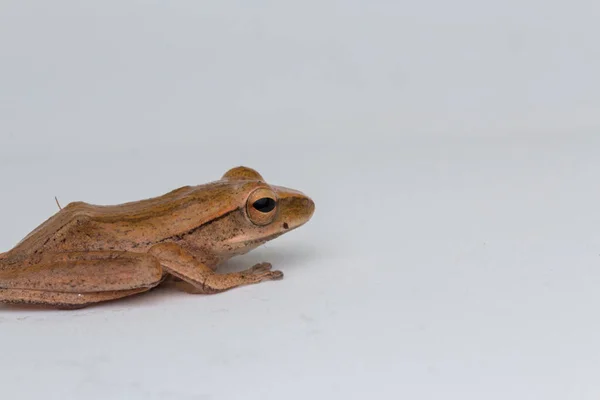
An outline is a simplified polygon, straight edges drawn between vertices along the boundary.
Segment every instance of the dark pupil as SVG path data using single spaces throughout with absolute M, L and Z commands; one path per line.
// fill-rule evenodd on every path
M 275 208 L 276 204 L 275 200 L 271 198 L 266 197 L 258 200 L 253 203 L 253 207 L 257 210 L 264 213 L 267 213 L 271 211 Z

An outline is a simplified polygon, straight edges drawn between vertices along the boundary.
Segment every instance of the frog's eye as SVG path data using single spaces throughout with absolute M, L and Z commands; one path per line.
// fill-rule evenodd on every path
M 253 207 L 257 210 L 263 213 L 267 213 L 271 211 L 275 208 L 276 204 L 275 200 L 269 197 L 265 197 L 258 200 L 253 203 Z
M 265 188 L 259 188 L 250 195 L 247 202 L 247 213 L 250 220 L 257 225 L 266 225 L 272 222 L 277 212 L 277 198 L 275 194 L 272 190 Z

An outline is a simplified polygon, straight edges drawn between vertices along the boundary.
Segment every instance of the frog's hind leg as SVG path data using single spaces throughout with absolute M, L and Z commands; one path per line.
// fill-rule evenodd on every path
M 22 303 L 39 304 L 68 309 L 85 307 L 92 304 L 116 299 L 144 292 L 158 285 L 165 278 L 161 266 L 156 258 L 148 254 L 117 251 L 95 251 L 93 252 L 80 252 L 47 254 L 38 258 L 31 258 L 18 265 L 4 264 L 0 271 L 0 301 L 10 303 Z
M 82 293 L 50 292 L 37 290 L 21 289 L 0 289 L 0 302 L 16 304 L 28 304 L 45 305 L 61 309 L 77 309 L 86 307 L 92 304 L 121 298 L 144 292 L 151 288 L 144 288 L 128 290 Z

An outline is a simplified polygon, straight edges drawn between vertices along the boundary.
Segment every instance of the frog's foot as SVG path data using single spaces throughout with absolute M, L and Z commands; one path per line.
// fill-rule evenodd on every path
M 236 287 L 259 283 L 265 281 L 282 279 L 284 274 L 280 271 L 269 271 L 255 270 L 251 269 L 237 273 L 217 274 L 212 274 L 206 278 L 199 290 L 200 293 L 210 294 L 222 292 L 230 289 Z
M 184 291 L 191 294 L 210 294 L 222 292 L 232 288 L 261 282 L 271 280 L 279 280 L 283 278 L 283 273 L 280 271 L 272 271 L 272 264 L 264 262 L 255 265 L 248 269 L 241 272 L 237 272 L 224 274 L 219 274 L 212 272 L 207 275 L 203 282 L 193 283 L 180 278 L 178 282 L 175 282 L 175 286 Z
M 283 278 L 283 273 L 280 271 L 272 271 L 272 265 L 267 262 L 263 262 L 255 265 L 249 269 L 241 273 L 263 278 L 261 280 L 278 280 Z
M 273 271 L 270 263 L 262 262 L 244 271 L 224 274 L 212 274 L 207 276 L 202 286 L 205 293 L 215 293 L 230 289 L 231 288 L 245 285 L 254 284 L 265 281 L 274 280 L 279 280 L 283 278 L 283 273 L 280 271 Z

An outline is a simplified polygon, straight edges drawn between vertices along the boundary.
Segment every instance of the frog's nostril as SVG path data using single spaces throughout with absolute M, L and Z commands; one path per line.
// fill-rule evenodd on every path
M 284 222 L 283 224 L 283 228 L 287 230 L 288 228 L 289 230 L 289 226 L 287 222 Z

